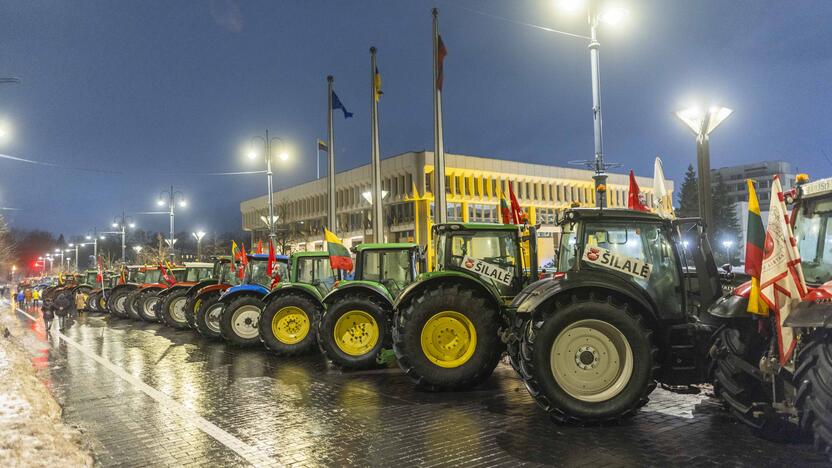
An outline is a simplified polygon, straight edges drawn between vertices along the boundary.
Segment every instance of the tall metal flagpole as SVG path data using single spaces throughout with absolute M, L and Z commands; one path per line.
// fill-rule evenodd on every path
M 434 217 L 435 223 L 446 223 L 447 217 L 445 179 L 445 161 L 442 122 L 441 93 L 438 84 L 439 72 L 438 68 L 439 54 L 439 40 L 438 9 L 432 8 L 433 24 L 433 86 L 434 108 L 434 201 Z
M 332 105 L 333 83 L 334 79 L 332 75 L 328 75 L 327 80 L 328 85 L 327 112 L 328 142 L 327 146 L 328 156 L 328 197 L 327 220 L 328 229 L 335 234 L 336 231 L 336 217 L 335 182 L 335 166 L 334 162 L 335 150 L 333 124 L 333 112 Z
M 378 99 L 376 85 L 376 47 L 370 47 L 371 83 L 371 113 L 372 167 L 372 186 L 371 190 L 372 206 L 372 216 L 373 236 L 374 242 L 381 243 L 385 242 L 384 233 L 384 225 L 382 201 L 381 170 L 379 140 L 378 113 Z
M 593 178 L 595 182 L 596 202 L 597 207 L 606 208 L 606 191 L 598 191 L 599 185 L 606 185 L 607 176 L 606 171 L 606 167 L 603 158 L 602 117 L 601 108 L 600 85 L 600 76 L 599 49 L 600 45 L 597 39 L 597 31 L 598 16 L 590 3 L 589 15 L 590 31 L 590 42 L 589 46 L 590 52 L 591 78 L 593 109 L 594 147 L 595 151 L 594 158 L 595 174 Z

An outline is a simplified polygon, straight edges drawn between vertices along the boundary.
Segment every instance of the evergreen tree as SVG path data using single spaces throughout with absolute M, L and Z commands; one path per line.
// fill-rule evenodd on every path
M 739 255 L 744 239 L 741 238 L 742 230 L 736 211 L 736 206 L 733 200 L 727 196 L 728 190 L 721 176 L 716 174 L 712 190 L 712 208 L 715 238 L 712 242 L 717 258 L 721 259 L 720 263 L 725 262 L 735 264 L 739 263 Z M 723 242 L 729 242 L 730 246 L 726 247 Z
M 692 165 L 689 165 L 684 178 L 679 194 L 679 208 L 677 211 L 677 215 L 682 218 L 687 217 L 699 217 L 698 180 Z

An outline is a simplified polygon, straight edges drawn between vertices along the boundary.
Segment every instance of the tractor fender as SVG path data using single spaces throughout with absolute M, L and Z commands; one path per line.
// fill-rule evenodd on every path
M 145 284 L 141 285 L 138 289 L 143 292 L 143 291 L 160 290 L 167 289 L 169 286 L 165 283 L 153 283 L 149 284 Z
M 137 289 L 137 285 L 133 284 L 122 284 L 114 286 L 111 290 L 111 294 L 122 290 L 126 290 L 131 291 Z
M 499 299 L 500 295 L 495 288 L 489 285 L 469 274 L 451 270 L 444 270 L 421 274 L 418 280 L 405 287 L 394 302 L 394 309 L 399 309 L 399 307 L 408 302 L 417 294 L 422 292 L 427 289 L 432 289 L 437 288 L 442 285 L 454 283 L 459 285 L 463 285 L 481 293 L 484 298 L 493 304 L 496 308 L 500 308 Z
M 244 295 L 249 296 L 254 296 L 262 299 L 268 294 L 269 290 L 260 285 L 252 284 L 246 284 L 244 285 L 238 285 L 227 290 L 219 297 L 219 302 L 227 305 L 236 298 Z
M 195 284 L 191 285 L 188 289 L 186 293 L 187 296 L 193 296 L 197 294 L 202 288 L 209 286 L 218 284 L 218 280 L 216 278 L 212 279 L 208 279 L 200 281 Z
M 825 301 L 821 302 L 815 301 L 806 301 L 804 300 L 796 305 L 790 312 L 782 325 L 794 328 L 832 328 L 832 303 Z
M 735 289 L 733 293 L 721 297 L 712 305 L 708 309 L 708 315 L 720 321 L 730 319 L 750 318 L 752 316 L 747 311 L 748 302 L 749 298 L 747 288 L 741 286 Z
M 580 290 L 586 290 L 605 291 L 624 298 L 638 306 L 642 315 L 652 323 L 656 323 L 659 319 L 656 312 L 657 308 L 654 302 L 643 289 L 623 280 L 616 275 L 593 269 L 589 274 L 579 271 L 569 272 L 561 276 L 540 280 L 528 286 L 517 296 L 512 304 L 518 314 L 529 314 L 534 319 L 538 319 L 546 309 L 546 305 L 552 303 L 556 297 Z
M 317 303 L 322 303 L 322 297 L 316 288 L 310 284 L 302 283 L 280 283 L 277 287 L 270 292 L 264 297 L 263 302 L 268 303 L 277 298 L 290 293 L 300 294 L 305 296 Z
M 156 295 L 162 299 L 163 299 L 174 291 L 177 290 L 189 289 L 190 285 L 188 284 L 183 284 L 179 283 L 164 289 Z
M 214 284 L 200 288 L 196 295 L 210 294 L 208 293 L 218 292 L 221 294 L 232 287 L 229 283 L 219 283 L 218 284 Z
M 89 294 L 93 291 L 93 287 L 89 285 L 83 284 L 84 285 L 79 285 L 72 288 L 72 292 L 75 293 L 79 293 L 83 290 L 87 290 Z
M 393 307 L 393 299 L 385 288 L 377 283 L 361 281 L 342 281 L 339 286 L 332 290 L 324 297 L 323 302 L 327 307 L 338 301 L 346 295 L 350 293 L 363 292 L 371 296 L 379 299 L 392 309 Z

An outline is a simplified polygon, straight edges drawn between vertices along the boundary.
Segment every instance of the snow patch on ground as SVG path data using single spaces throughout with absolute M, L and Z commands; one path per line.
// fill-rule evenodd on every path
M 26 353 L 23 341 L 31 337 L 22 329 L 13 309 L 6 302 L 0 310 L 0 466 L 67 466 L 80 467 L 93 465 L 92 457 L 80 447 L 81 434 L 75 429 L 63 424 L 61 420 L 61 408 L 37 376 L 32 363 L 32 356 Z

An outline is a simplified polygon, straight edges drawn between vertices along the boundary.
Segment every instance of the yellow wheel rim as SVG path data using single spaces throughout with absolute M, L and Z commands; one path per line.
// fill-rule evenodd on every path
M 469 360 L 476 350 L 477 338 L 476 330 L 472 322 L 464 314 L 454 311 L 443 311 L 432 316 L 425 324 L 421 333 L 421 345 L 424 355 L 433 363 L 444 368 L 454 368 L 462 366 Z
M 197 299 L 195 302 L 193 309 L 193 313 L 195 314 L 200 308 L 202 301 L 201 299 Z
M 380 333 L 378 324 L 374 318 L 367 312 L 360 310 L 352 310 L 345 313 L 336 321 L 334 329 L 334 340 L 337 347 L 346 354 L 353 356 L 361 356 L 366 354 L 372 350 L 378 342 Z
M 99 299 L 99 309 L 106 309 L 106 300 L 102 297 L 100 298 Z
M 310 330 L 310 322 L 306 313 L 300 308 L 293 306 L 288 306 L 279 309 L 272 319 L 272 332 L 276 339 L 285 344 L 295 344 L 303 340 L 308 334 Z

